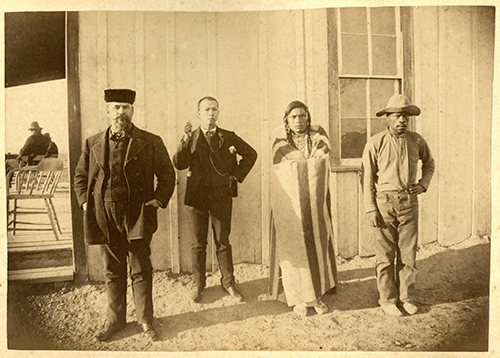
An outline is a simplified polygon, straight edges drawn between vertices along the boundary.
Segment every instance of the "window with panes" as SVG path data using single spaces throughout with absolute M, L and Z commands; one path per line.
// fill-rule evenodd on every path
M 402 35 L 400 27 L 400 14 L 399 7 L 358 8 L 336 8 L 337 13 L 338 79 L 338 117 L 338 137 L 340 165 L 359 164 L 363 150 L 368 138 L 386 129 L 386 122 L 384 117 L 376 117 L 375 113 L 386 106 L 389 97 L 396 93 L 402 93 L 403 70 L 402 51 Z

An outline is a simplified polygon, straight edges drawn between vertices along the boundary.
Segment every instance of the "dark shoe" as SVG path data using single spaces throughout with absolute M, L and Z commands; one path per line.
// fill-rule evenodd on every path
M 190 298 L 193 302 L 198 303 L 199 303 L 201 299 L 202 291 L 203 293 L 203 288 L 196 286 L 195 286 L 190 290 L 189 295 Z
M 157 337 L 157 335 L 152 323 L 144 323 L 140 325 L 142 329 L 145 337 L 147 337 L 149 341 L 155 341 Z
M 106 341 L 110 338 L 115 334 L 121 331 L 122 331 L 125 326 L 125 325 L 114 324 L 112 325 L 108 325 L 101 331 L 95 335 L 95 339 L 100 342 Z
M 242 294 L 238 291 L 234 285 L 226 288 L 224 286 L 223 288 L 228 294 L 234 298 L 239 302 L 243 300 L 243 298 Z

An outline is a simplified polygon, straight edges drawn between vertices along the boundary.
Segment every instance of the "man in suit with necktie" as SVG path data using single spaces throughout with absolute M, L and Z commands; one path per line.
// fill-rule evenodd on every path
M 195 302 L 199 302 L 206 283 L 205 273 L 206 265 L 206 252 L 209 218 L 211 218 L 213 234 L 221 277 L 222 288 L 239 302 L 243 299 L 235 284 L 232 251 L 229 241 L 231 227 L 232 197 L 237 197 L 237 182 L 242 183 L 257 159 L 257 153 L 251 146 L 233 132 L 218 127 L 216 123 L 219 115 L 219 103 L 214 97 L 204 97 L 198 103 L 198 117 L 201 125 L 193 131 L 191 123 L 188 121 L 184 127 L 184 134 L 173 158 L 174 166 L 179 170 L 188 169 L 185 197 L 186 212 L 191 223 L 189 234 L 192 244 L 193 286 L 189 297 Z M 238 162 L 237 155 L 241 157 Z

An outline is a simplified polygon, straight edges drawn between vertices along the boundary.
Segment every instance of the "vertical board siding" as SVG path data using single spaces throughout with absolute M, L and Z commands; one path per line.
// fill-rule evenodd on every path
M 183 134 L 183 128 L 187 120 L 190 120 L 193 126 L 197 126 L 197 104 L 198 100 L 209 93 L 208 80 L 208 64 L 207 13 L 175 13 L 174 59 L 175 63 L 175 118 L 177 125 L 177 144 Z M 186 219 L 184 200 L 187 170 L 177 171 L 178 193 L 179 242 L 180 262 L 181 270 L 191 270 L 191 243 L 186 234 L 189 223 Z
M 136 18 L 138 22 L 135 27 L 139 28 L 143 27 L 141 31 L 136 32 L 137 42 L 136 46 L 137 52 L 136 56 L 138 60 L 136 64 L 137 72 L 142 69 L 142 75 L 136 75 L 136 88 L 139 101 L 136 105 L 136 110 L 134 114 L 134 122 L 138 127 L 142 126 L 147 130 L 160 136 L 163 140 L 171 158 L 173 154 L 173 147 L 169 142 L 170 129 L 169 124 L 175 119 L 167 116 L 167 107 L 171 102 L 167 101 L 167 77 L 169 72 L 165 71 L 167 58 L 167 28 L 166 13 L 137 13 Z M 175 200 L 175 192 L 166 210 L 162 209 L 157 211 L 158 219 L 158 229 L 151 242 L 151 261 L 155 269 L 167 269 L 173 267 L 172 257 L 171 253 L 173 249 L 171 243 L 172 239 L 170 229 L 170 213 L 172 204 Z M 139 111 L 141 104 L 143 109 Z M 144 93 L 140 97 L 139 93 Z
M 166 62 L 165 66 L 167 75 L 166 86 L 165 106 L 167 114 L 168 137 L 166 145 L 169 152 L 173 156 L 179 142 L 178 135 L 178 126 L 176 120 L 176 83 L 175 79 L 176 73 L 175 46 L 175 23 L 176 19 L 174 13 L 167 13 L 166 26 L 166 40 L 165 44 L 166 50 Z M 170 255 L 171 259 L 171 268 L 174 273 L 181 273 L 181 267 L 180 241 L 179 228 L 179 219 L 178 184 L 175 189 L 168 208 L 168 219 L 165 219 L 169 226 L 171 249 Z
M 442 101 L 442 116 L 440 122 L 440 159 L 438 163 L 440 172 L 439 191 L 440 193 L 438 239 L 442 245 L 451 245 L 465 239 L 471 234 L 473 157 L 473 140 L 472 73 L 471 10 L 467 7 L 439 7 L 439 14 L 440 32 L 439 30 L 440 70 L 439 75 L 441 80 L 440 89 Z
M 260 112 L 261 121 L 260 136 L 260 148 L 261 182 L 262 187 L 261 194 L 261 251 L 262 249 L 261 259 L 263 264 L 269 265 L 270 253 L 270 185 L 269 181 L 271 165 L 270 142 L 269 134 L 270 130 L 269 125 L 268 102 L 268 70 L 267 31 L 267 13 L 261 12 L 259 15 L 259 78 Z
M 332 223 L 338 228 L 334 231 L 337 235 L 337 255 L 348 258 L 358 255 L 358 228 L 359 222 L 358 218 L 359 212 L 358 201 L 358 172 L 339 172 L 333 174 L 336 178 L 332 192 L 336 197 L 336 220 Z
M 104 111 L 103 98 L 103 92 L 100 92 L 99 84 L 103 81 L 104 76 L 102 71 L 107 68 L 106 64 L 98 65 L 104 56 L 103 51 L 104 46 L 102 45 L 106 39 L 106 13 L 100 12 L 81 12 L 79 15 L 80 30 L 79 35 L 80 46 L 79 59 L 80 63 L 81 123 L 82 144 L 87 137 L 88 137 L 106 127 L 107 123 L 105 116 L 100 110 Z M 101 265 L 101 254 L 99 246 L 91 245 L 85 245 L 87 260 L 87 264 L 88 280 L 93 281 L 102 280 Z M 75 154 L 79 159 L 81 152 Z M 81 211 L 73 214 L 82 215 Z
M 67 82 L 68 112 L 69 160 L 69 173 L 71 208 L 71 224 L 73 236 L 73 257 L 75 276 L 75 280 L 77 284 L 86 281 L 88 274 L 88 269 L 86 251 L 83 229 L 83 218 L 82 211 L 78 204 L 74 190 L 70 190 L 74 185 L 74 175 L 81 151 L 82 145 L 82 138 L 81 131 L 82 129 L 80 95 L 79 58 L 79 16 L 78 12 L 67 12 Z
M 146 86 L 145 77 L 145 33 L 144 12 L 136 12 L 134 18 L 135 24 L 135 28 L 134 32 L 135 36 L 135 84 L 134 88 L 138 94 L 142 94 L 141 96 L 137 96 L 134 105 L 134 122 L 137 127 L 148 130 L 145 113 L 146 111 L 145 106 L 147 94 L 145 90 Z
M 328 60 L 328 115 L 329 125 L 328 127 L 332 152 L 330 158 L 332 166 L 336 166 L 340 165 L 340 145 L 339 140 L 340 136 L 339 119 L 339 113 L 338 109 L 339 101 L 338 60 L 338 28 L 337 9 L 328 9 L 326 14 L 327 18 L 327 34 L 328 42 L 327 46 Z
M 239 13 L 218 13 L 216 31 L 216 55 L 217 71 L 216 75 L 218 99 L 220 104 L 219 125 L 233 131 L 258 151 L 260 147 L 260 132 L 261 119 L 260 115 L 259 48 L 259 18 L 257 12 Z M 245 261 L 254 262 L 261 259 L 261 196 L 261 173 L 260 156 L 254 166 L 242 184 L 238 184 L 238 197 L 233 199 L 232 226 L 230 240 L 233 252 L 233 259 L 236 263 Z
M 306 22 L 306 64 L 307 68 L 306 75 L 308 105 L 311 113 L 313 124 L 320 124 L 328 133 L 329 123 L 329 107 L 328 64 L 329 60 L 328 55 L 328 42 L 327 19 L 326 10 L 322 9 L 318 10 L 308 10 L 305 12 Z
M 267 23 L 268 32 L 267 37 L 267 51 L 269 60 L 267 64 L 268 70 L 268 81 L 269 95 L 268 99 L 269 107 L 269 123 L 271 131 L 278 127 L 283 126 L 283 116 L 287 105 L 292 101 L 298 99 L 295 47 L 295 16 L 293 11 L 281 11 L 277 12 L 269 13 Z
M 416 118 L 416 131 L 424 137 L 430 148 L 437 166 L 436 171 L 427 192 L 421 195 L 419 199 L 420 208 L 419 227 L 419 243 L 424 244 L 437 241 L 438 237 L 439 186 L 441 169 L 439 165 L 440 161 L 439 129 L 440 113 L 439 90 L 439 78 L 438 7 L 418 7 L 414 13 L 415 65 L 415 102 L 421 109 L 421 115 Z
M 474 17 L 473 22 L 474 102 L 474 170 L 474 182 L 473 221 L 472 234 L 491 234 L 491 179 L 491 141 L 492 119 L 492 88 L 494 59 L 492 55 L 494 52 L 495 8 L 491 7 L 477 7 L 473 13 Z
M 134 12 L 115 12 L 111 11 L 107 13 L 107 39 L 106 43 L 107 55 L 107 72 L 108 82 L 106 87 L 113 88 L 132 88 L 136 89 L 136 64 L 139 59 L 136 52 L 136 16 Z M 145 95 L 138 93 L 137 97 Z
M 235 262 L 268 262 L 269 182 L 271 141 L 269 136 L 275 128 L 283 126 L 283 114 L 288 103 L 297 99 L 306 101 L 311 111 L 312 123 L 322 125 L 329 133 L 334 158 L 338 157 L 338 62 L 336 9 L 228 13 L 101 12 L 79 12 L 79 64 L 81 131 L 82 140 L 107 127 L 103 89 L 110 87 L 128 87 L 138 90 L 134 123 L 162 137 L 171 156 L 175 152 L 187 120 L 198 127 L 196 102 L 205 95 L 214 95 L 220 102 L 220 126 L 234 131 L 252 145 L 259 153 L 258 161 L 243 184 L 234 203 L 231 239 Z M 491 110 L 494 34 L 494 7 L 419 7 L 404 10 L 403 20 L 413 13 L 413 23 L 406 30 L 413 33 L 414 53 L 405 60 L 414 61 L 415 102 L 423 111 L 415 122 L 416 129 L 427 141 L 436 160 L 437 170 L 428 190 L 420 199 L 420 244 L 437 241 L 447 246 L 462 240 L 472 233 L 488 233 L 491 222 L 490 208 L 491 198 L 490 184 Z M 359 183 L 358 171 L 333 171 L 330 179 L 336 251 L 343 257 L 372 255 L 370 232 L 366 225 Z M 152 242 L 152 258 L 154 269 L 191 270 L 190 243 L 186 235 L 188 225 L 183 202 L 187 171 L 178 172 L 178 185 L 168 209 L 159 211 L 159 228 Z M 99 247 L 89 245 L 86 250 L 89 279 L 101 280 Z
M 373 247 L 373 230 L 369 225 L 364 205 L 363 191 L 361 179 L 361 172 L 357 172 L 358 180 L 358 203 L 359 211 L 358 209 L 359 221 L 358 219 L 359 231 L 358 237 L 359 242 L 358 247 L 358 254 L 361 256 L 370 256 L 375 254 Z

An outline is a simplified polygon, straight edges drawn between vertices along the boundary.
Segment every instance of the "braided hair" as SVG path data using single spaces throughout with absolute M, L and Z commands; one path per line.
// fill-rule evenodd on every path
M 294 148 L 298 149 L 293 138 L 294 131 L 290 127 L 288 121 L 288 117 L 292 110 L 297 108 L 301 108 L 305 110 L 307 117 L 307 127 L 306 131 L 307 139 L 308 152 L 310 153 L 312 146 L 312 141 L 309 134 L 309 130 L 311 126 L 311 116 L 308 108 L 302 101 L 295 100 L 290 103 L 285 110 L 285 114 L 283 119 L 287 138 L 287 142 Z

